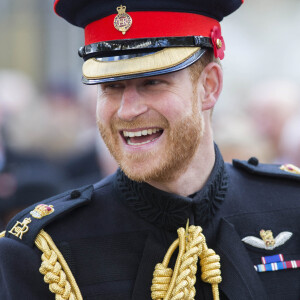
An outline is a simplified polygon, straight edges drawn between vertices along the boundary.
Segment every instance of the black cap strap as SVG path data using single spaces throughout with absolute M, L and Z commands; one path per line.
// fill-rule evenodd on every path
M 166 48 L 171 47 L 199 47 L 212 48 L 213 46 L 210 38 L 201 36 L 188 36 L 186 37 L 173 37 L 151 38 L 132 39 L 122 40 L 109 41 L 90 44 L 85 46 L 81 47 L 78 52 L 80 57 L 85 59 L 96 56 L 101 57 L 117 55 L 111 52 L 130 51 L 149 50 Z

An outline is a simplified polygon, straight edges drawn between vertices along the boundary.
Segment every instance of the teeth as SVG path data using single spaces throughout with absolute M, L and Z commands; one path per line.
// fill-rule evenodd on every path
M 154 129 L 150 129 L 139 131 L 134 132 L 128 131 L 123 131 L 124 138 L 125 137 L 139 137 L 143 135 L 144 136 L 153 134 L 160 131 L 160 129 L 156 128 Z
M 134 143 L 130 141 L 130 139 L 127 140 L 128 145 L 138 146 L 141 145 L 149 143 L 156 140 L 157 139 L 159 138 L 154 138 L 154 139 L 139 143 Z

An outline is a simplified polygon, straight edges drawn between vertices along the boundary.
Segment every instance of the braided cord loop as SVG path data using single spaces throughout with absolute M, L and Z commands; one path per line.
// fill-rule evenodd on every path
M 220 258 L 213 250 L 207 247 L 205 238 L 202 232 L 202 228 L 199 226 L 191 226 L 186 230 L 180 228 L 177 230 L 178 238 L 170 247 L 166 254 L 162 264 L 157 264 L 154 271 L 151 289 L 152 293 L 151 296 L 153 300 L 173 300 L 186 299 L 190 300 L 194 299 L 196 292 L 195 288 L 198 257 L 200 258 L 200 262 L 202 274 L 201 277 L 203 281 L 212 284 L 213 300 L 219 300 L 219 294 L 218 285 L 221 281 Z M 168 266 L 171 256 L 179 245 L 179 251 L 173 272 Z
M 219 299 L 219 294 L 218 285 L 222 280 L 220 268 L 220 259 L 219 255 L 216 254 L 214 250 L 210 249 L 207 248 L 206 243 L 204 251 L 200 254 L 200 264 L 202 273 L 201 278 L 204 282 L 212 284 L 212 288 L 214 299 Z
M 37 237 L 35 241 L 36 246 L 43 252 L 42 257 L 41 255 L 42 262 L 41 266 L 39 270 L 42 275 L 44 275 L 44 281 L 49 284 L 49 288 L 51 292 L 55 294 L 55 300 L 82 300 L 82 296 L 75 280 L 64 258 L 60 252 L 55 245 L 51 238 L 45 231 L 41 230 Z
M 151 289 L 152 293 L 152 299 L 163 299 L 166 295 L 172 277 L 173 271 L 171 268 L 167 268 L 162 264 L 157 264 L 155 268 L 153 282 L 152 280 L 152 285 Z

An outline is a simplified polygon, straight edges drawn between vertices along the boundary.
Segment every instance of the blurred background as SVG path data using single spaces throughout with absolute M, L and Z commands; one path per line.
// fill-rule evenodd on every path
M 54 13 L 52 8 L 53 0 L 0 0 L 0 41 L 1 45 L 0 66 L 0 230 L 11 216 L 24 207 L 65 190 L 95 182 L 116 169 L 116 165 L 101 141 L 95 122 L 96 87 L 81 85 L 81 70 L 82 62 L 77 53 L 78 48 L 84 44 L 83 30 L 70 25 Z M 300 101 L 299 97 L 300 67 L 300 39 L 297 32 L 300 27 L 300 0 L 246 0 L 241 8 L 222 22 L 222 31 L 226 44 L 225 58 L 222 62 L 224 71 L 224 89 L 214 113 L 215 138 L 227 162 L 233 158 L 246 159 L 255 155 L 261 161 L 269 163 L 292 163 L 300 166 Z

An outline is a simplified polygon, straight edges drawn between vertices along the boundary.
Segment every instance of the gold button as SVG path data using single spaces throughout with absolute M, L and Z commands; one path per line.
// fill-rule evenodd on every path
M 222 46 L 222 41 L 219 39 L 217 39 L 216 44 L 218 49 L 220 49 Z

